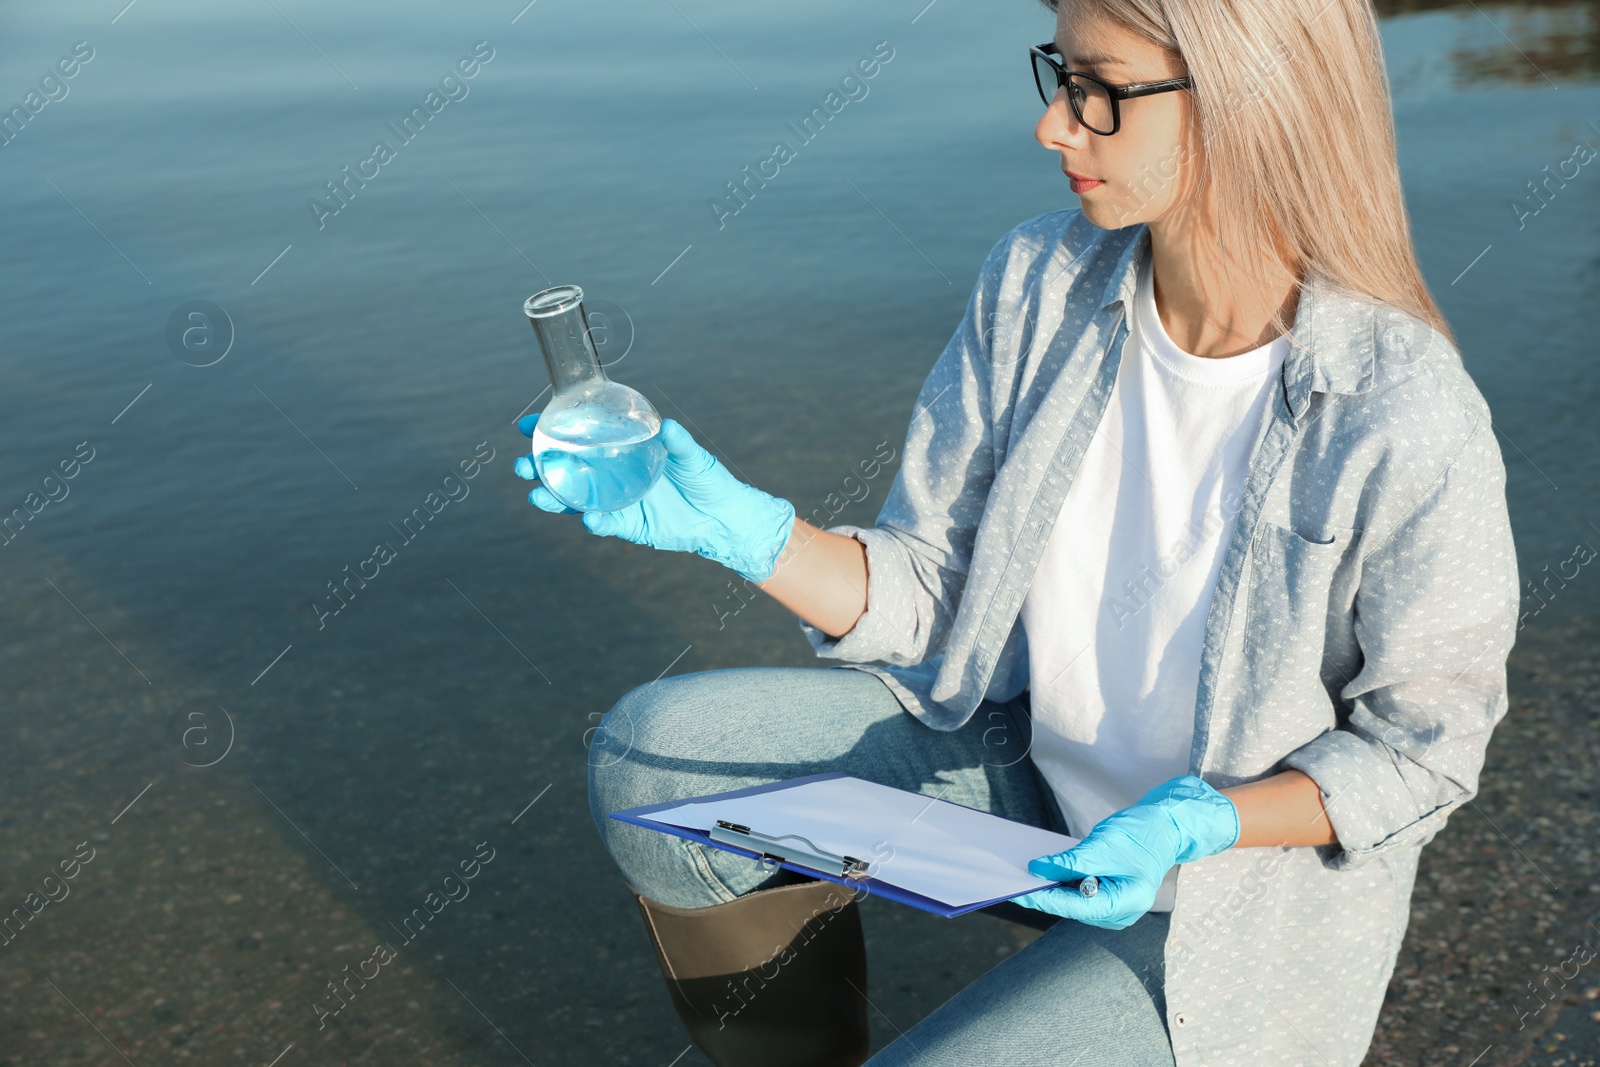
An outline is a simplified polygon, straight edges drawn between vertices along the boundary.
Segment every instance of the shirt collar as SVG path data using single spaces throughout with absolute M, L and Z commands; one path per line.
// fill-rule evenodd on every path
M 1374 355 L 1379 325 L 1374 304 L 1339 287 L 1314 271 L 1303 286 L 1290 335 L 1282 372 L 1286 402 L 1295 419 L 1305 412 L 1310 392 L 1362 393 L 1372 386 L 1376 375 Z M 1102 311 L 1119 304 L 1131 310 L 1135 296 L 1139 269 L 1152 250 L 1147 224 L 1106 231 L 1104 240 L 1122 239 L 1122 247 L 1100 296 Z

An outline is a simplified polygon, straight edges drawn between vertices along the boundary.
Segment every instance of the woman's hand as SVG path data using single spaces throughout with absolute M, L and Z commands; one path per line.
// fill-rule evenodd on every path
M 1123 929 L 1147 913 L 1168 870 L 1175 864 L 1194 860 L 1231 848 L 1240 836 L 1239 814 L 1232 801 L 1199 778 L 1187 775 L 1172 779 L 1144 795 L 1135 805 L 1114 813 L 1096 825 L 1079 844 L 1063 852 L 1029 861 L 1029 872 L 1039 877 L 1069 880 L 1094 875 L 1099 884 L 1095 896 L 1085 897 L 1074 889 L 1046 888 L 1013 898 L 1018 904 L 1107 929 Z
M 674 419 L 662 419 L 661 439 L 668 453 L 664 474 L 639 502 L 612 512 L 584 512 L 582 522 L 589 531 L 601 536 L 613 536 L 661 550 L 694 552 L 733 569 L 754 583 L 771 577 L 779 555 L 792 531 L 795 515 L 792 504 L 751 487 L 735 478 Z M 529 492 L 529 502 L 545 511 L 561 514 L 580 513 L 562 504 L 542 483 Z M 530 455 L 518 457 L 513 467 L 520 478 L 539 480 Z M 531 437 L 539 414 L 530 414 L 518 420 L 519 431 Z

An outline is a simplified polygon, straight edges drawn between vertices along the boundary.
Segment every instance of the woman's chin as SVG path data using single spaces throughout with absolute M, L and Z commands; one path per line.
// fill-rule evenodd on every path
M 1101 186 L 1078 198 L 1083 216 L 1099 228 L 1110 230 L 1130 225 L 1140 220 L 1126 218 L 1121 208 L 1109 201 L 1101 195 L 1105 190 L 1106 186 Z

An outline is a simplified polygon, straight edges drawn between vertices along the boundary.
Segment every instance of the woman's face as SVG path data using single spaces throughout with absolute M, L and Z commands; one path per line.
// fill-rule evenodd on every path
M 1035 136 L 1041 145 L 1060 154 L 1062 171 L 1100 181 L 1096 186 L 1074 182 L 1085 217 L 1101 228 L 1114 229 L 1163 218 L 1188 207 L 1199 164 L 1199 138 L 1191 128 L 1191 103 L 1186 89 L 1120 100 L 1120 129 L 1112 136 L 1096 134 L 1078 122 L 1064 91 L 1058 88 L 1054 100 L 1036 125 Z M 1093 74 L 1116 86 L 1164 80 L 1188 74 L 1180 60 L 1119 26 L 1070 14 L 1065 0 L 1059 8 L 1055 42 L 1062 54 L 1056 58 L 1067 69 Z

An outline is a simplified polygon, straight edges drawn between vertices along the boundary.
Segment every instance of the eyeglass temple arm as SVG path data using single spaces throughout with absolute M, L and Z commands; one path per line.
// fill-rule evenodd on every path
M 1186 77 L 1114 88 L 1115 94 L 1122 99 L 1147 95 L 1168 90 L 1182 88 L 1192 88 L 1192 79 Z

